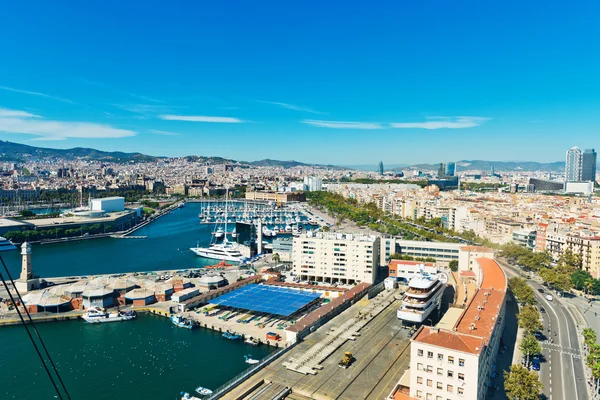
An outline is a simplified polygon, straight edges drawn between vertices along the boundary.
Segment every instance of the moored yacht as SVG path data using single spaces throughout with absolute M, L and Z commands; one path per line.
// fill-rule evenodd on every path
M 398 318 L 405 321 L 416 323 L 423 323 L 435 308 L 440 304 L 442 296 L 448 280 L 447 274 L 441 272 L 430 274 L 422 271 L 409 280 L 409 288 L 404 295 L 401 308 L 397 312 Z
M 88 323 L 97 323 L 118 322 L 132 320 L 137 316 L 135 311 L 121 311 L 113 312 L 109 313 L 105 311 L 98 307 L 92 307 L 81 317 Z

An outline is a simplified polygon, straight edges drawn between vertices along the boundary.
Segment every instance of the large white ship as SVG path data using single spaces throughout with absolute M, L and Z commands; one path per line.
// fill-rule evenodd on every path
M 406 291 L 402 300 L 402 307 L 396 312 L 399 319 L 415 323 L 421 323 L 425 322 L 430 314 L 439 304 L 448 280 L 447 274 L 440 272 L 431 274 L 420 272 L 410 279 L 409 284 L 409 289 Z

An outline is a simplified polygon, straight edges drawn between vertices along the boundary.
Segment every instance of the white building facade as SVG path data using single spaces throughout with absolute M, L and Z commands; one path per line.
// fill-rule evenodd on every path
M 292 255 L 293 271 L 300 279 L 319 282 L 351 284 L 360 282 L 371 283 L 375 281 L 379 264 L 380 238 L 376 236 L 370 236 L 323 232 L 315 233 L 309 232 L 299 237 L 294 237 Z

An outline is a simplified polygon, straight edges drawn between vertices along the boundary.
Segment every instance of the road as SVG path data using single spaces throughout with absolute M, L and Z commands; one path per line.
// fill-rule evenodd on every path
M 544 386 L 544 393 L 550 400 L 587 400 L 588 398 L 583 360 L 580 356 L 580 347 L 576 321 L 572 314 L 557 296 L 534 280 L 528 280 L 528 284 L 533 288 L 538 305 L 546 311 L 541 313 L 543 319 L 545 340 L 542 340 L 543 357 L 540 374 L 540 378 Z M 515 268 L 499 261 L 509 278 L 519 275 Z M 552 301 L 547 300 L 545 296 L 549 294 L 553 297 Z

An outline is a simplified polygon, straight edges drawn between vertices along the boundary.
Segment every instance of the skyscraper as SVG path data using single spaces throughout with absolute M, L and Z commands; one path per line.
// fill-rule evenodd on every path
M 581 181 L 590 181 L 595 182 L 596 174 L 596 168 L 597 154 L 594 149 L 586 149 L 582 156 L 582 164 Z
M 379 175 L 384 175 L 384 166 L 382 161 L 379 162 L 379 167 L 378 172 L 379 170 Z
M 574 182 L 581 181 L 582 175 L 582 151 L 576 146 L 567 151 L 566 155 L 565 174 L 565 182 Z
M 451 177 L 455 175 L 455 163 L 453 162 L 448 162 L 446 165 L 446 170 L 445 175 L 449 177 Z
M 446 174 L 446 166 L 444 163 L 440 163 L 439 165 L 438 172 L 438 178 L 441 179 L 445 178 Z

